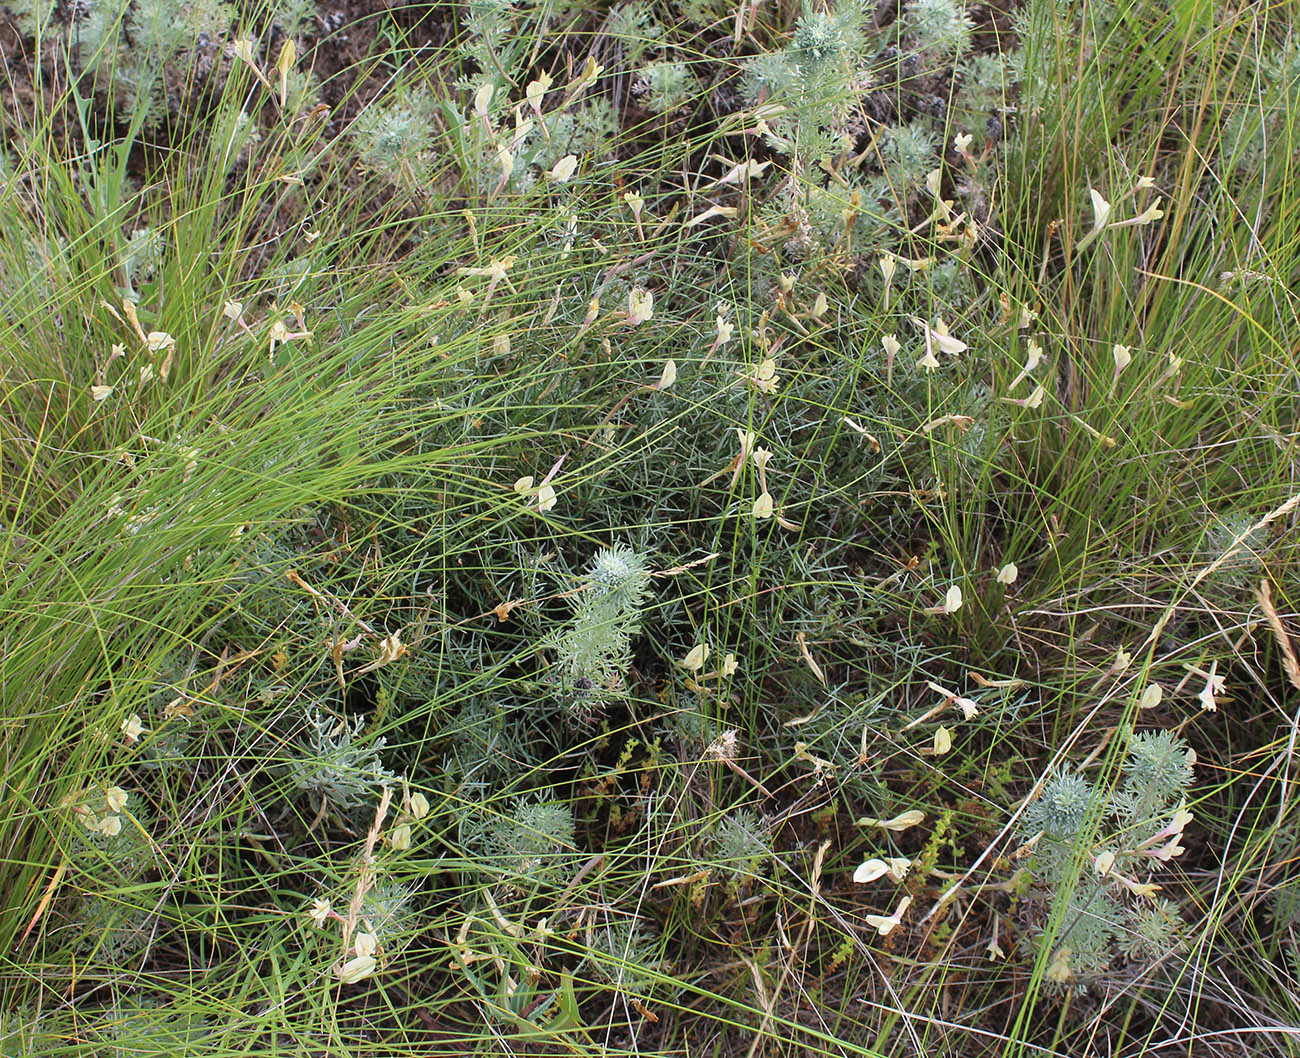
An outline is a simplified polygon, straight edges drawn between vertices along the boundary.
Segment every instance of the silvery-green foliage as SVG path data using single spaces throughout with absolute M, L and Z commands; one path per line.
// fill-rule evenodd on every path
M 595 977 L 610 983 L 623 992 L 635 995 L 645 995 L 654 984 L 660 957 L 656 937 L 646 925 L 634 917 L 626 916 L 616 918 L 607 924 L 594 928 L 588 936 L 589 952 L 587 964 Z
M 365 723 L 363 717 L 338 720 L 313 708 L 307 712 L 305 729 L 306 743 L 298 746 L 298 755 L 289 768 L 290 777 L 295 786 L 309 793 L 315 801 L 324 798 L 335 809 L 351 808 L 378 794 L 383 786 L 394 781 L 394 775 L 383 766 L 379 753 L 387 741 L 381 736 L 364 744 L 359 742 Z
M 1124 778 L 1120 787 L 1112 796 L 1113 809 L 1127 825 L 1139 829 L 1158 829 L 1164 822 L 1162 818 L 1183 799 L 1194 778 L 1188 749 L 1182 738 L 1170 731 L 1141 732 L 1133 737 L 1124 766 Z
M 789 46 L 750 59 L 746 71 L 746 92 L 751 103 L 765 108 L 769 144 L 775 149 L 810 161 L 830 152 L 851 115 L 852 105 L 868 81 L 865 69 L 864 9 L 856 0 L 841 0 L 831 12 L 808 8 L 798 22 Z
M 762 873 L 771 857 L 771 849 L 762 823 L 754 810 L 742 808 L 732 812 L 719 819 L 710 837 L 710 859 L 726 869 L 731 874 L 733 882 L 738 885 L 753 879 Z
M 408 945 L 419 931 L 419 918 L 414 905 L 414 893 L 410 888 L 390 880 L 381 880 L 367 891 L 362 901 L 359 916 L 362 926 L 375 937 L 386 956 L 395 955 Z
M 1234 511 L 1212 519 L 1206 533 L 1202 565 L 1216 564 L 1210 581 L 1222 587 L 1242 591 L 1253 589 L 1257 584 L 1263 568 L 1263 559 L 1268 547 L 1268 528 L 1255 528 L 1256 519 L 1244 512 Z
M 907 124 L 886 129 L 883 136 L 882 151 L 885 162 L 885 171 L 892 185 L 896 190 L 903 191 L 909 187 L 920 183 L 938 161 L 938 136 L 929 123 L 921 119 Z
M 939 59 L 950 60 L 969 52 L 974 24 L 967 12 L 964 0 L 910 0 L 903 15 L 903 29 L 911 45 L 920 53 Z
M 17 25 L 22 33 L 31 37 L 44 36 L 53 31 L 55 17 L 58 12 L 58 0 L 11 0 L 7 5 Z
M 79 61 L 85 66 L 93 66 L 108 59 L 116 50 L 125 18 L 130 7 L 129 0 L 82 0 L 69 6 L 66 30 L 70 43 L 78 48 Z
M 693 73 L 685 63 L 672 61 L 651 62 L 641 69 L 634 91 L 639 89 L 648 108 L 658 113 L 672 112 L 688 103 L 698 90 L 698 84 Z
M 635 65 L 648 50 L 661 47 L 665 36 L 664 28 L 655 17 L 652 6 L 642 0 L 634 0 L 617 8 L 608 18 L 606 30 L 607 34 L 622 45 L 624 53 L 624 64 Z
M 1132 909 L 1124 923 L 1120 943 L 1121 954 L 1132 962 L 1158 959 L 1182 946 L 1185 923 L 1176 904 L 1166 898 L 1158 898 L 1140 903 Z
M 575 595 L 575 612 L 572 622 L 556 639 L 557 662 L 561 670 L 564 690 L 577 698 L 599 700 L 614 691 L 631 662 L 631 642 L 640 630 L 641 613 L 650 590 L 650 566 L 646 556 L 622 544 L 617 544 L 598 553 L 589 570 L 587 585 Z
M 114 1007 L 104 1011 L 93 1027 L 93 1037 L 98 1045 L 95 1053 L 115 1058 L 173 1058 L 177 1055 L 206 1053 L 205 1043 L 212 1035 L 212 1024 L 202 1015 L 160 998 L 138 995 L 119 999 Z
M 131 46 L 111 55 L 103 55 L 96 69 L 98 75 L 110 79 L 114 90 L 133 108 L 147 108 L 149 123 L 156 124 L 181 105 L 181 100 L 168 96 L 168 73 L 180 84 L 192 84 L 194 57 L 203 51 L 214 56 L 229 38 L 234 20 L 234 8 L 217 0 L 141 0 L 132 7 L 127 23 L 126 37 Z
M 1136 961 L 1155 958 L 1177 944 L 1184 924 L 1174 903 L 1134 893 L 1164 861 L 1153 855 L 1170 836 L 1168 828 L 1183 803 L 1194 778 L 1189 749 L 1180 737 L 1167 731 L 1137 733 L 1131 741 L 1119 784 L 1108 793 L 1077 772 L 1062 771 L 1049 778 L 1021 815 L 1019 837 L 1035 846 L 1030 866 L 1035 882 L 1034 899 L 1051 904 L 1061 892 L 1070 892 L 1052 937 L 1048 983 L 1081 990 L 1107 970 L 1117 955 Z M 1044 922 L 1037 923 L 1033 944 L 1047 941 Z M 1098 870 L 1098 857 L 1112 861 Z
M 510 814 L 489 826 L 483 843 L 488 859 L 508 874 L 516 885 L 525 885 L 542 878 L 564 861 L 575 846 L 575 826 L 571 807 L 568 803 L 524 801 L 518 804 Z
M 370 105 L 359 114 L 351 129 L 363 160 L 369 166 L 393 178 L 421 179 L 425 176 L 432 158 L 430 149 L 435 133 L 434 117 L 435 103 L 426 89 L 401 93 L 394 102 Z

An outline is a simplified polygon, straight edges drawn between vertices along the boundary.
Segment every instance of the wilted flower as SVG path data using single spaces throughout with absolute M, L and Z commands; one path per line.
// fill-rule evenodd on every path
M 725 730 L 710 743 L 704 750 L 705 759 L 720 761 L 734 760 L 739 751 L 738 732 L 734 727 Z
M 107 385 L 92 385 L 90 388 L 92 399 L 96 402 L 103 402 L 113 393 L 114 387 Z
M 316 928 L 323 928 L 326 922 L 333 912 L 330 901 L 322 897 L 316 897 L 307 915 Z

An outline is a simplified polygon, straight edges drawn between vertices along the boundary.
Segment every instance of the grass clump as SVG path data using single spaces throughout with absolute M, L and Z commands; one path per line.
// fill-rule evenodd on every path
M 1294 373 L 1286 337 L 1297 326 L 1294 175 L 1295 28 L 1285 9 L 1028 0 L 1008 12 L 946 1 L 783 7 L 482 3 L 385 8 L 363 16 L 308 6 L 208 5 L 197 36 L 172 8 L 11 6 L 0 197 L 0 538 L 6 773 L 0 866 L 0 1046 L 13 1053 L 684 1053 L 889 1054 L 1141 1053 L 1161 1047 L 1290 1054 L 1295 1019 L 1291 706 L 1295 686 Z

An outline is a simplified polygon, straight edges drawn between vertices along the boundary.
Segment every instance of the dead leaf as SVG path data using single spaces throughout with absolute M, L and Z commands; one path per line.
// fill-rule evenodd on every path
M 1271 585 L 1267 579 L 1261 580 L 1257 593 L 1257 599 L 1263 611 L 1281 652 L 1284 672 L 1293 688 L 1300 690 L 1300 663 L 1297 659 L 1291 640 L 1271 600 Z

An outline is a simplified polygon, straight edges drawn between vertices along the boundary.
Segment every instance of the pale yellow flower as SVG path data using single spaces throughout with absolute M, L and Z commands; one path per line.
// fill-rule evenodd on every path
M 660 379 L 656 385 L 660 391 L 666 390 L 673 385 L 677 377 L 677 367 L 673 359 L 668 359 L 665 363 L 662 370 Z
M 109 812 L 118 813 L 122 811 L 129 798 L 129 794 L 119 786 L 113 785 L 106 790 L 105 797 L 106 806 Z
M 1099 232 L 1108 222 L 1111 212 L 1111 205 L 1096 188 L 1090 188 L 1089 192 L 1094 212 L 1093 233 Z
M 545 73 L 541 73 L 537 79 L 530 82 L 526 87 L 526 100 L 540 117 L 540 105 L 545 94 L 553 82 L 552 77 Z
M 883 819 L 872 817 L 863 817 L 856 820 L 858 826 L 872 826 L 895 832 L 901 832 L 923 823 L 926 817 L 924 812 L 916 809 L 906 811 L 889 819 Z
M 571 179 L 578 165 L 578 160 L 575 154 L 568 154 L 557 161 L 550 172 L 550 178 L 558 182 L 566 182 Z
M 391 828 L 388 834 L 389 845 L 395 850 L 402 851 L 409 850 L 411 846 L 411 827 L 406 824 L 400 824 Z
M 1225 687 L 1225 677 L 1217 675 L 1217 659 L 1212 663 L 1210 671 L 1206 675 L 1206 684 L 1197 696 L 1204 711 L 1217 712 L 1217 697 L 1223 694 Z
M 105 401 L 114 392 L 114 387 L 107 385 L 92 385 L 90 388 L 92 399 L 97 403 Z
M 411 796 L 409 809 L 412 818 L 418 821 L 426 817 L 430 810 L 430 805 L 425 795 L 417 792 Z
M 692 672 L 697 672 L 701 671 L 711 652 L 710 647 L 705 643 L 701 643 L 694 646 L 687 654 L 681 663 L 684 668 Z
M 107 815 L 98 820 L 94 828 L 99 833 L 108 837 L 113 837 L 120 834 L 122 827 L 120 817 L 116 815 Z
M 557 494 L 555 489 L 551 485 L 547 484 L 539 487 L 537 494 L 538 512 L 545 513 L 551 511 L 557 505 Z
M 138 714 L 132 714 L 121 723 L 121 730 L 128 742 L 135 743 L 146 730 Z
M 633 287 L 628 293 L 628 315 L 629 323 L 633 326 L 637 326 L 652 318 L 653 314 L 653 293 L 641 287 Z
M 944 755 L 951 751 L 952 747 L 952 739 L 951 732 L 946 726 L 941 726 L 934 732 L 933 743 L 933 751 L 936 756 Z
M 362 955 L 353 958 L 339 968 L 338 975 L 341 983 L 346 984 L 357 983 L 372 975 L 378 965 L 374 955 Z
M 1045 975 L 1049 981 L 1059 984 L 1064 984 L 1070 981 L 1073 975 L 1069 962 L 1069 958 L 1072 953 L 1070 947 L 1062 947 L 1054 955 L 1046 971 Z
M 771 517 L 774 512 L 774 502 L 772 497 L 769 492 L 764 491 L 753 503 L 752 512 L 753 516 L 758 519 L 766 519 Z
M 865 920 L 866 924 L 876 929 L 880 936 L 886 936 L 895 930 L 901 923 L 902 918 L 912 903 L 912 896 L 904 896 L 894 913 L 888 916 L 866 915 Z
M 883 859 L 873 858 L 862 863 L 855 871 L 853 875 L 853 882 L 860 884 L 866 884 L 878 879 L 889 873 L 889 866 Z
M 313 902 L 311 909 L 306 913 L 316 928 L 323 928 L 326 922 L 333 912 L 330 901 L 322 897 L 316 897 Z
M 957 705 L 962 712 L 964 720 L 971 721 L 978 713 L 978 705 L 974 700 L 957 694 L 932 681 L 927 681 L 928 688 L 946 698 L 948 703 Z
M 1163 690 L 1160 684 L 1152 683 L 1144 691 L 1140 699 L 1139 704 L 1140 709 L 1150 709 L 1159 705 L 1163 696 Z
M 996 583 L 1003 585 L 1011 585 L 1018 579 L 1018 566 L 1013 562 L 1008 562 L 998 570 L 996 577 Z
M 146 336 L 146 344 L 149 352 L 154 353 L 175 347 L 176 341 L 169 333 L 160 331 L 151 331 Z

